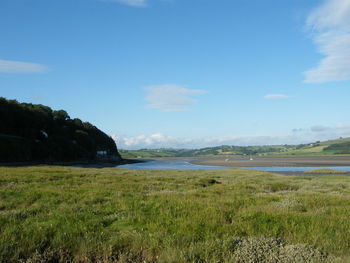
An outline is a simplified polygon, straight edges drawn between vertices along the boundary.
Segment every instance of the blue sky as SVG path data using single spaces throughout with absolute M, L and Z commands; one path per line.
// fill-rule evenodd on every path
M 244 145 L 298 143 L 350 136 L 350 102 L 350 0 L 263 0 L 49 0 L 1 0 L 0 8 L 0 96 L 20 101 L 47 105 L 55 109 L 65 109 L 70 115 L 92 123 L 116 139 L 119 148 L 129 149 L 161 147 L 201 147 L 225 144 Z

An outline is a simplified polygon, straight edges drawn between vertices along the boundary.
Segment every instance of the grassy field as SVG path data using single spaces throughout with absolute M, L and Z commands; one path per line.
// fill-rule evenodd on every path
M 335 174 L 343 174 L 347 172 L 339 170 L 323 168 L 321 169 L 317 169 L 306 171 L 303 173 L 310 174 L 328 174 L 326 175 Z
M 290 177 L 261 172 L 235 169 L 215 171 L 152 171 L 113 169 L 92 169 L 39 166 L 19 168 L 0 168 L 0 262 L 105 262 L 314 262 L 350 262 L 350 177 L 337 175 L 314 177 Z

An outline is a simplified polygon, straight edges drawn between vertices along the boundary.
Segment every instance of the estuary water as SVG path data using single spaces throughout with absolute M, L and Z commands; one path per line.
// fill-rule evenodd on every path
M 120 165 L 116 167 L 118 168 L 135 169 L 140 169 L 161 170 L 202 170 L 223 169 L 228 169 L 232 167 L 214 166 L 198 165 L 190 163 L 190 161 L 188 160 L 164 160 L 160 161 L 156 160 L 152 160 L 150 161 L 130 164 Z
M 202 170 L 225 169 L 230 169 L 236 167 L 212 166 L 191 164 L 190 160 L 183 159 L 185 160 L 152 160 L 144 162 L 130 164 L 120 165 L 116 168 L 137 169 L 164 170 Z M 327 168 L 332 169 L 346 171 L 350 172 L 350 166 L 330 166 L 328 167 L 238 167 L 236 168 L 245 169 L 256 170 L 272 172 L 302 172 L 310 170 Z

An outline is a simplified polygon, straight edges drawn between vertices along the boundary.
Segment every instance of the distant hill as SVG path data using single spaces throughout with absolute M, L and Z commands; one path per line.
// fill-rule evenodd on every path
M 47 106 L 24 103 L 19 103 L 14 100 L 8 100 L 4 98 L 0 98 L 0 162 L 16 162 L 39 161 L 68 161 L 91 160 L 103 159 L 108 160 L 121 160 L 114 140 L 96 127 L 88 122 L 84 122 L 76 118 L 72 120 L 65 110 L 56 111 Z
M 350 154 L 350 140 L 349 142 L 335 143 L 330 145 L 326 147 L 325 147 L 323 151 L 325 152 L 337 154 Z
M 336 140 L 331 140 L 323 142 L 318 141 L 313 143 L 294 145 L 279 145 L 257 146 L 230 146 L 226 145 L 196 149 L 173 149 L 169 148 L 153 149 L 127 150 L 119 150 L 123 158 L 146 158 L 169 157 L 217 157 L 249 155 L 260 156 L 277 155 L 282 156 L 299 156 L 322 155 L 350 154 L 350 138 L 341 138 Z

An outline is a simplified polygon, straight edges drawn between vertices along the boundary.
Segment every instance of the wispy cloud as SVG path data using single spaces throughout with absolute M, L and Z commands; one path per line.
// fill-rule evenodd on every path
M 147 5 L 146 0 L 101 0 L 99 1 L 110 2 L 116 2 L 124 4 L 135 7 L 146 7 Z
M 175 112 L 188 111 L 188 107 L 198 102 L 190 96 L 207 92 L 202 90 L 196 90 L 188 89 L 184 87 L 177 85 L 159 85 L 155 86 L 146 87 L 148 94 L 145 99 L 146 101 L 150 103 L 148 106 L 159 110 L 165 112 Z
M 235 145 L 239 146 L 258 145 L 296 144 L 304 143 L 308 143 L 320 140 L 321 141 L 343 137 L 350 137 L 350 126 L 348 125 L 327 126 L 321 125 L 317 125 L 310 128 L 303 128 L 293 129 L 290 133 L 278 135 L 235 135 L 211 137 L 193 138 L 176 137 L 165 135 L 161 133 L 157 133 L 149 135 L 142 135 L 129 137 L 125 136 L 112 136 L 116 141 L 119 148 L 124 149 L 136 149 L 147 148 L 151 149 L 160 148 L 199 148 L 223 145 Z
M 5 73 L 40 73 L 48 71 L 48 67 L 44 65 L 35 63 L 24 62 L 7 60 L 0 60 L 0 72 Z
M 316 125 L 314 126 L 313 126 L 309 129 L 313 132 L 324 132 L 329 131 L 334 129 L 334 128 L 322 125 Z
M 263 97 L 266 99 L 283 99 L 290 98 L 290 96 L 282 94 L 268 94 Z
M 329 135 L 338 136 L 349 136 L 350 134 L 350 126 L 345 124 L 338 124 L 340 125 L 333 126 L 317 125 L 313 126 L 310 128 L 311 132 L 318 133 L 325 133 Z
M 324 55 L 324 57 L 316 67 L 304 72 L 305 78 L 304 82 L 313 83 L 320 83 L 324 82 L 346 80 L 350 79 L 350 0 L 326 0 L 319 7 L 312 11 L 307 20 L 306 25 L 320 53 Z

